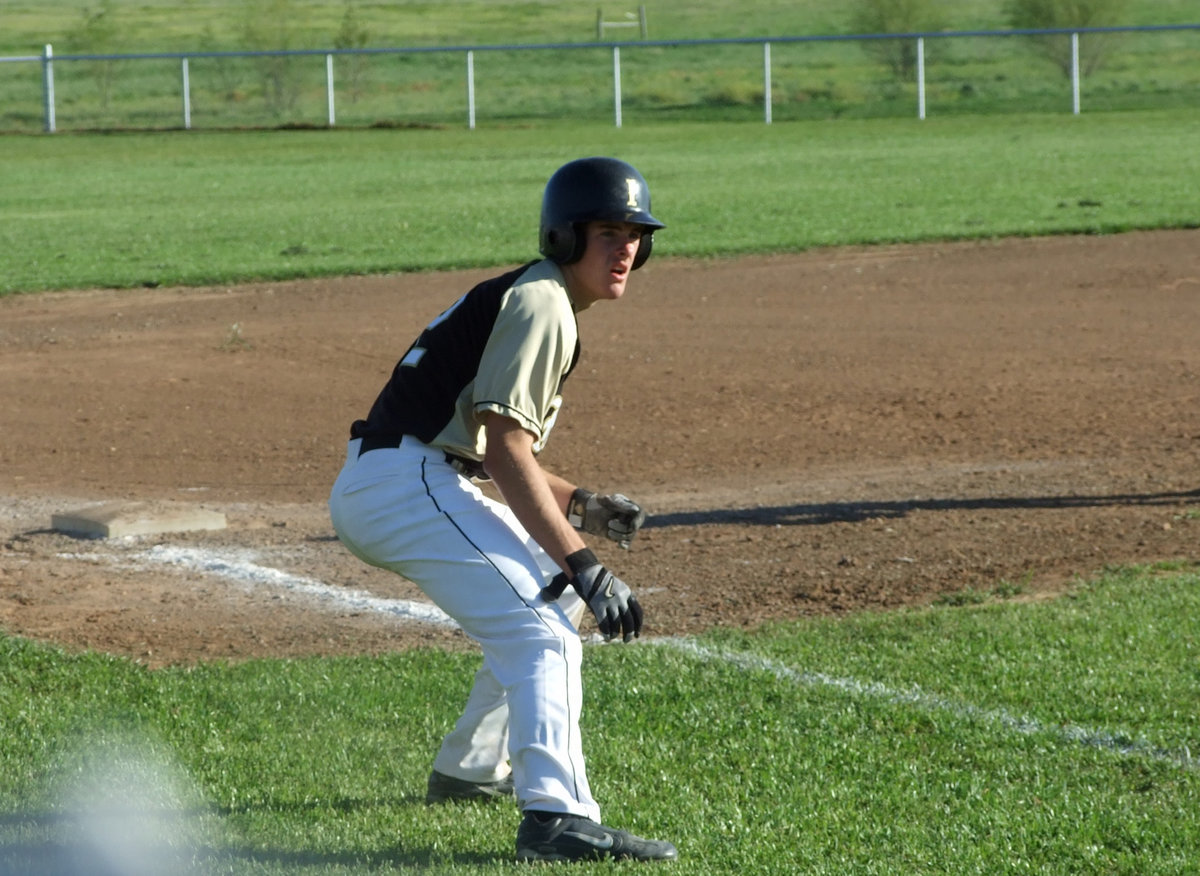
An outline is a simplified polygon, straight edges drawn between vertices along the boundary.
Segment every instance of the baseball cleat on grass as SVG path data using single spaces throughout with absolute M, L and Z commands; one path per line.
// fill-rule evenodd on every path
M 584 861 L 605 859 L 647 861 L 669 861 L 678 859 L 677 849 L 671 842 L 644 839 L 622 830 L 613 829 L 581 816 L 554 813 L 526 812 L 518 829 L 516 847 L 518 861 L 530 862 L 545 861 Z
M 426 801 L 427 805 L 451 801 L 515 799 L 514 783 L 511 775 L 497 781 L 480 783 L 456 778 L 434 770 L 428 780 Z

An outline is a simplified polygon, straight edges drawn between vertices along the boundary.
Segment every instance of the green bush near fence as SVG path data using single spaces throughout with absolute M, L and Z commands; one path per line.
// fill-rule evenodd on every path
M 225 52 L 258 49 L 412 48 L 595 41 L 595 8 L 573 4 L 456 2 L 437 4 L 308 3 L 301 0 L 259 0 L 249 3 L 61 3 L 48 10 L 29 2 L 10 3 L 0 18 L 0 54 L 37 54 L 50 42 L 57 56 L 88 52 Z M 605 36 L 630 42 L 621 51 L 623 124 L 648 119 L 751 120 L 765 117 L 762 45 L 639 46 L 635 30 Z M 927 112 L 934 114 L 1071 111 L 1070 84 L 1030 37 L 958 37 L 927 40 Z M 475 52 L 476 125 L 509 125 L 563 118 L 613 121 L 612 51 L 604 48 Z M 325 55 L 290 57 L 198 57 L 188 60 L 193 128 L 316 127 L 328 125 Z M 910 75 L 899 77 L 857 41 L 772 44 L 771 113 L 774 120 L 913 116 L 917 88 Z M 466 51 L 341 55 L 333 61 L 338 126 L 465 126 L 468 120 Z M 57 130 L 183 127 L 182 60 L 166 59 L 59 61 L 54 65 Z M 1104 66 L 1083 82 L 1084 111 L 1194 106 L 1200 93 L 1200 30 L 1110 36 Z M 734 7 L 713 0 L 696 0 L 685 14 L 674 4 L 647 4 L 652 40 L 710 39 L 853 34 L 855 3 L 764 1 Z M 0 64 L 0 131 L 41 131 L 44 123 L 41 64 L 27 61 Z M 1006 28 L 1000 4 L 976 0 L 945 10 L 946 27 L 955 30 Z M 1124 26 L 1188 23 L 1196 14 L 1180 2 L 1129 2 Z M 278 27 L 264 28 L 251 13 L 282 10 Z

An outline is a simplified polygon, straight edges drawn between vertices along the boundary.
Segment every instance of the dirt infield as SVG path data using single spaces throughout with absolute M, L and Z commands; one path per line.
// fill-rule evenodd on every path
M 818 251 L 796 256 L 699 263 L 655 259 L 634 277 L 628 297 L 582 314 L 583 359 L 566 386 L 566 406 L 542 460 L 576 482 L 638 498 L 652 515 L 630 552 L 597 543 L 597 553 L 641 594 L 649 636 L 688 633 L 715 626 L 754 626 L 770 619 L 915 605 L 965 592 L 1047 594 L 1111 564 L 1200 558 L 1200 230 L 1126 235 Z M 465 646 L 461 632 L 383 611 L 384 600 L 421 600 L 411 584 L 359 564 L 334 540 L 323 502 L 342 460 L 348 424 L 365 412 L 400 353 L 424 324 L 488 271 L 172 290 L 92 291 L 0 298 L 0 627 L 11 633 L 133 657 L 151 665 L 216 658 L 378 652 L 424 644 Z M 120 498 L 191 504 L 226 513 L 225 531 L 86 541 L 50 531 L 51 514 Z

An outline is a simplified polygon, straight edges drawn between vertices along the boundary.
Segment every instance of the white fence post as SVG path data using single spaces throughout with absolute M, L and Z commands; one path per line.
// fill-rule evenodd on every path
M 917 67 L 918 89 L 918 116 L 920 120 L 924 120 L 926 116 L 925 70 L 924 59 L 924 37 L 918 37 L 917 42 Z
M 769 125 L 772 123 L 772 93 L 771 46 L 769 42 L 764 41 L 763 48 L 764 80 L 764 122 Z
M 53 54 L 51 45 L 46 43 L 43 58 L 44 115 L 44 128 L 47 133 L 54 133 L 56 129 L 55 102 L 53 68 Z
M 1071 35 L 1071 73 L 1073 108 L 1073 113 L 1077 116 L 1080 112 L 1080 86 L 1079 63 L 1079 33 L 1074 31 Z
M 467 76 L 468 128 L 474 131 L 476 124 L 475 88 L 474 73 L 474 51 L 468 50 L 466 54 Z
M 622 109 L 621 86 L 620 53 L 619 47 L 614 45 L 613 50 L 614 105 L 615 103 L 615 125 L 618 129 L 622 127 Z
M 331 128 L 335 126 L 335 95 L 334 84 L 333 53 L 326 53 L 327 107 L 328 126 Z
M 183 118 L 185 131 L 191 129 L 190 79 L 189 72 L 189 59 L 185 57 L 181 61 L 182 94 L 183 102 Z
M 661 45 L 762 44 L 763 117 L 765 124 L 773 124 L 773 44 L 781 41 L 786 43 L 850 39 L 916 39 L 917 112 L 920 120 L 927 118 L 928 87 L 926 65 L 926 36 L 918 33 L 861 35 L 856 37 L 782 36 L 703 40 L 662 41 Z M 43 80 L 43 120 L 45 133 L 57 132 L 55 81 L 54 72 L 55 62 L 102 59 L 179 59 L 181 64 L 183 129 L 192 129 L 192 112 L 190 88 L 190 57 L 183 53 L 165 53 L 89 56 L 64 55 L 55 60 L 52 44 L 45 44 L 42 54 L 13 57 L 0 57 L 0 62 L 42 63 Z M 1073 114 L 1081 115 L 1082 70 L 1081 41 L 1083 34 L 1104 31 L 1156 31 L 1160 30 L 1200 32 L 1200 24 L 1131 27 L 1031 30 L 1030 34 L 1070 35 L 1069 73 Z M 232 56 L 325 54 L 326 63 L 328 125 L 332 128 L 336 123 L 336 94 L 333 64 L 339 50 L 301 51 L 281 51 L 265 52 L 224 52 L 215 54 Z M 617 129 L 623 126 L 623 90 L 620 49 L 625 43 L 611 43 L 613 71 L 614 118 Z M 476 128 L 475 52 L 471 47 L 463 46 L 449 51 L 465 51 L 467 56 L 468 127 Z M 947 32 L 927 34 L 929 39 L 950 36 L 997 37 L 1009 35 L 1012 31 Z M 521 46 L 479 46 L 474 48 L 537 49 L 563 48 L 556 45 L 525 45 Z M 599 46 L 587 44 L 569 47 L 593 50 Z M 406 49 L 380 49 L 385 52 L 404 52 Z

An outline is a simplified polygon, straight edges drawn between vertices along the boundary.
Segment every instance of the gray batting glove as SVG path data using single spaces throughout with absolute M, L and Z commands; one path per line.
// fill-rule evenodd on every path
M 643 621 L 642 608 L 628 586 L 599 563 L 591 549 L 583 549 L 567 557 L 567 562 L 573 573 L 569 580 L 566 573 L 559 573 L 542 591 L 542 597 L 548 601 L 558 599 L 568 582 L 591 609 L 596 618 L 599 631 L 608 641 L 620 633 L 625 643 L 639 636 Z
M 600 495 L 581 487 L 575 490 L 568 507 L 567 519 L 575 528 L 594 534 L 604 536 L 618 543 L 623 548 L 628 549 L 632 540 L 645 521 L 646 514 L 639 505 L 622 494 Z

